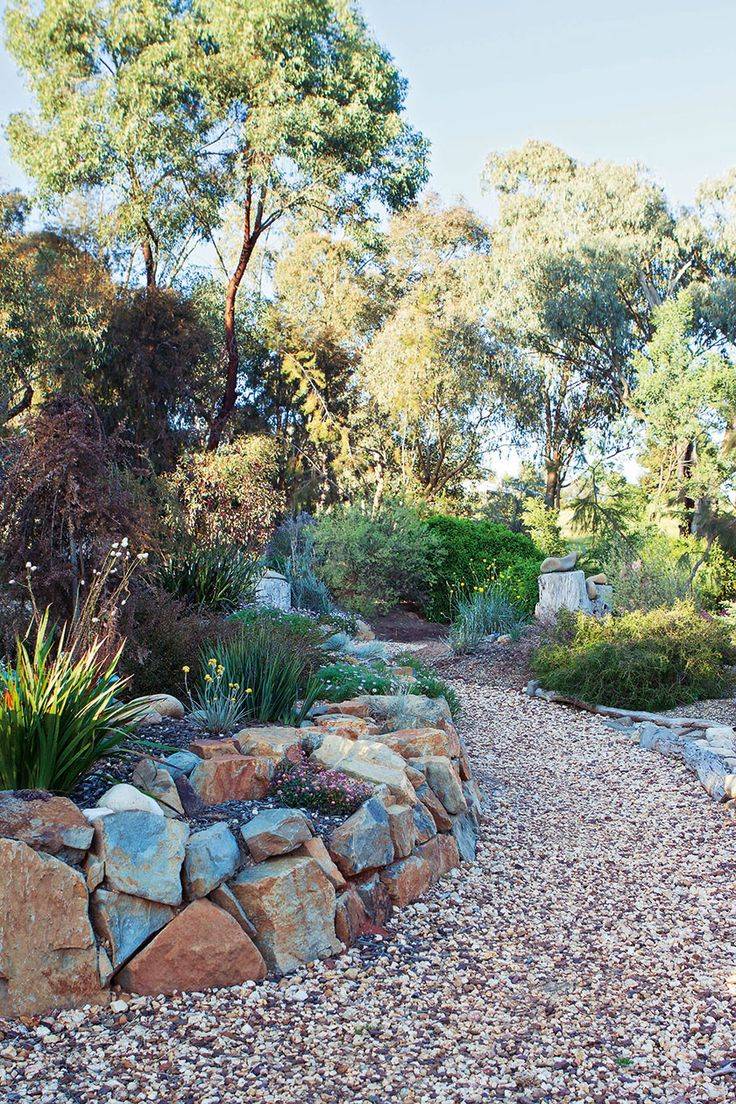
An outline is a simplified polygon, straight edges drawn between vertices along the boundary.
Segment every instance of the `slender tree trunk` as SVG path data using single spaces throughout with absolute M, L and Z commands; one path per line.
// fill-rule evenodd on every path
M 697 449 L 693 440 L 686 442 L 680 453 L 678 460 L 678 497 L 684 507 L 685 515 L 680 525 L 680 534 L 686 536 L 692 533 L 696 506 L 696 502 L 687 492 L 686 487 L 688 481 L 691 477 L 697 457 Z
M 146 285 L 147 289 L 155 288 L 157 284 L 156 261 L 150 239 L 148 237 L 144 237 L 141 242 L 141 248 L 145 265 L 146 279 Z
M 215 451 L 219 446 L 224 428 L 236 404 L 239 367 L 239 354 L 236 332 L 236 301 L 239 288 L 256 244 L 262 230 L 263 196 L 259 200 L 253 225 L 251 224 L 252 192 L 249 184 L 244 208 L 243 241 L 237 265 L 228 283 L 225 298 L 223 321 L 224 329 L 224 345 L 222 353 L 222 360 L 225 370 L 225 386 L 222 397 L 210 425 L 207 450 Z
M 561 493 L 560 465 L 558 460 L 553 457 L 548 457 L 546 463 L 545 498 L 545 504 L 549 507 L 559 509 Z

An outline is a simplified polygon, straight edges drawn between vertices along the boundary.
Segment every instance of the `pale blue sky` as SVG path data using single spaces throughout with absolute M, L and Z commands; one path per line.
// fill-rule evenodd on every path
M 433 187 L 447 200 L 460 194 L 487 213 L 491 207 L 480 195 L 479 174 L 488 151 L 513 147 L 531 136 L 552 140 L 579 157 L 644 162 L 663 183 L 676 203 L 689 203 L 699 182 L 736 164 L 736 64 L 736 0 L 617 0 L 613 4 L 587 0 L 364 0 L 363 11 L 380 40 L 391 50 L 409 81 L 409 117 L 433 142 Z M 5 51 L 0 54 L 0 120 L 26 102 L 22 83 Z M 4 146 L 0 147 L 0 185 L 23 183 Z

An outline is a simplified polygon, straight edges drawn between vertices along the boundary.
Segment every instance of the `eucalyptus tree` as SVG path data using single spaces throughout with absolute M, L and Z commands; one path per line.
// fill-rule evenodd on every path
M 550 144 L 529 141 L 523 148 L 489 158 L 485 172 L 486 185 L 498 194 L 499 210 L 485 282 L 489 329 L 509 352 L 505 394 L 512 419 L 524 441 L 531 439 L 545 462 L 547 504 L 556 507 L 568 472 L 591 434 L 605 435 L 628 403 L 634 379 L 632 356 L 655 335 L 654 312 L 659 305 L 708 273 L 709 240 L 700 221 L 694 216 L 675 217 L 662 191 L 636 166 L 619 166 L 601 162 L 585 165 Z

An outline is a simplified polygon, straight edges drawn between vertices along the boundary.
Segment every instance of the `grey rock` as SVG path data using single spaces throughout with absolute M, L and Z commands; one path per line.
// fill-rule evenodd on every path
M 219 822 L 206 829 L 193 833 L 187 841 L 183 868 L 183 878 L 184 888 L 187 898 L 191 900 L 206 896 L 219 885 L 233 876 L 241 864 L 240 850 L 236 838 L 224 822 Z
M 540 573 L 543 574 L 572 571 L 575 567 L 579 556 L 579 552 L 574 551 L 560 557 L 553 556 L 545 558 L 540 567 Z
M 254 861 L 259 862 L 274 856 L 283 855 L 295 850 L 312 837 L 312 827 L 307 817 L 300 810 L 286 809 L 274 809 L 261 812 L 241 829 L 241 835 Z
M 201 761 L 200 757 L 189 751 L 179 751 L 170 755 L 164 760 L 171 774 L 175 779 L 178 775 L 182 774 L 188 777 Z
M 453 816 L 467 811 L 467 804 L 459 776 L 451 761 L 446 756 L 429 756 L 411 762 L 425 774 L 429 787 L 439 799 L 446 810 Z
M 412 813 L 414 821 L 416 834 L 416 842 L 419 844 L 425 843 L 437 833 L 437 829 L 433 819 L 429 814 L 423 805 L 420 803 L 412 808 Z
M 94 851 L 105 864 L 106 884 L 108 888 L 166 904 L 177 905 L 182 902 L 181 873 L 189 831 L 188 825 L 144 811 L 125 811 L 111 814 L 95 822 Z
M 474 861 L 476 857 L 477 837 L 477 827 L 470 813 L 464 813 L 454 817 L 451 829 L 452 834 L 457 844 L 460 855 L 467 862 Z
M 371 869 L 384 866 L 393 861 L 394 853 L 388 814 L 382 804 L 376 798 L 370 798 L 362 807 L 331 834 L 327 849 L 344 876 L 352 876 Z
M 167 924 L 175 916 L 175 909 L 170 906 L 122 893 L 101 888 L 94 892 L 90 901 L 90 912 L 93 926 L 99 938 L 104 941 L 112 965 L 115 970 L 129 959 L 148 938 Z

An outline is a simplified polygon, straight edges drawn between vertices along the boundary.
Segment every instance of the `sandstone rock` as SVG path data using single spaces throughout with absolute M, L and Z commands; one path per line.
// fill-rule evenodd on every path
M 183 867 L 183 883 L 186 896 L 190 900 L 207 896 L 215 888 L 234 874 L 241 864 L 240 850 L 236 838 L 224 822 L 219 822 L 206 829 L 191 834 L 187 842 Z
M 414 854 L 388 866 L 380 872 L 380 879 L 385 886 L 393 902 L 400 907 L 418 900 L 426 891 L 429 887 L 432 879 L 432 868 L 429 862 L 419 854 Z
M 477 829 L 470 812 L 455 816 L 451 829 L 451 833 L 457 844 L 459 853 L 463 860 L 467 862 L 474 861 L 476 857 L 477 837 Z
M 103 809 L 108 809 L 115 813 L 134 811 L 141 811 L 157 816 L 164 817 L 164 812 L 160 805 L 151 797 L 133 786 L 126 783 L 114 784 L 98 801 L 97 805 Z
M 101 988 L 97 950 L 88 913 L 88 895 L 83 875 L 56 857 L 40 853 L 21 841 L 0 839 L 0 867 L 3 888 L 0 892 L 0 1016 L 34 1015 L 56 1008 L 74 1007 L 87 1003 L 104 1003 L 107 998 Z
M 315 860 L 337 891 L 341 890 L 346 886 L 346 881 L 342 874 L 331 858 L 323 841 L 319 836 L 313 836 L 302 844 L 295 854 L 305 854 Z
M 82 865 L 88 890 L 91 892 L 97 888 L 102 882 L 104 877 L 104 864 L 96 855 L 88 854 L 84 860 Z
M 125 991 L 146 995 L 186 990 L 200 991 L 205 989 L 236 985 L 248 980 L 262 979 L 266 974 L 266 965 L 255 945 L 234 918 L 208 900 L 197 900 L 189 905 L 119 972 L 116 980 Z
M 453 821 L 446 811 L 443 805 L 426 783 L 417 789 L 416 793 L 422 805 L 429 813 L 434 821 L 436 828 L 438 832 L 449 832 Z
M 443 729 L 429 728 L 416 728 L 396 731 L 380 736 L 380 741 L 405 759 L 409 759 L 434 755 L 439 755 L 449 757 L 457 757 L 460 753 L 460 745 L 456 733 L 449 733 Z
M 351 699 L 340 703 L 324 703 L 322 714 L 338 714 L 366 719 L 370 716 L 368 705 L 363 701 Z
M 176 905 L 182 902 L 181 872 L 189 830 L 188 825 L 146 812 L 130 811 L 115 813 L 95 822 L 94 851 L 105 864 L 106 887 L 167 904 Z
M 370 720 L 352 715 L 330 714 L 325 714 L 314 719 L 313 725 L 323 732 L 334 732 L 353 739 L 365 738 L 379 733 L 379 727 Z
M 336 898 L 335 930 L 337 937 L 346 947 L 352 946 L 356 941 L 370 926 L 370 921 L 360 896 L 354 886 L 350 886 Z
M 439 834 L 418 848 L 418 854 L 429 863 L 431 870 L 431 878 L 432 884 L 461 863 L 457 843 L 452 835 Z
M 0 791 L 0 837 L 20 840 L 35 850 L 54 855 L 67 862 L 79 862 L 91 845 L 94 830 L 78 807 L 68 798 L 55 796 L 44 791 L 17 790 L 13 791 Z
M 185 716 L 185 708 L 181 701 L 173 695 L 167 694 L 156 694 L 149 696 L 150 705 L 152 709 L 159 713 L 162 718 L 167 718 L 175 720 L 182 720 Z
M 273 809 L 261 812 L 247 824 L 241 828 L 241 836 L 255 862 L 259 862 L 271 857 L 285 854 L 293 851 L 312 837 L 312 827 L 304 813 L 293 809 Z
M 238 754 L 222 756 L 206 759 L 198 765 L 190 777 L 190 783 L 195 792 L 206 805 L 215 805 L 230 800 L 259 800 L 266 797 L 275 768 L 272 759 L 260 757 L 245 757 Z
M 417 770 L 408 763 L 407 763 L 405 767 L 406 776 L 415 790 L 416 790 L 421 786 L 426 784 L 426 780 L 423 773 Z
M 171 921 L 176 911 L 170 906 L 102 888 L 97 890 L 91 897 L 90 910 L 93 926 L 98 936 L 105 944 L 113 969 L 117 969 L 135 953 L 148 938 Z
M 441 802 L 448 813 L 452 815 L 467 811 L 467 805 L 459 776 L 451 761 L 446 756 L 428 756 L 414 762 L 415 766 L 422 770 L 425 775 L 428 785 Z
M 180 773 L 188 777 L 201 761 L 200 757 L 189 751 L 178 751 L 166 757 L 165 762 L 169 771 L 174 778 L 176 778 Z
M 314 761 L 330 769 L 336 769 L 350 776 L 375 786 L 387 785 L 396 798 L 412 805 L 415 801 L 414 790 L 406 775 L 404 761 L 386 746 L 375 741 L 353 740 L 330 732 L 311 756 Z
M 227 885 L 223 884 L 214 889 L 208 896 L 213 903 L 233 917 L 250 938 L 254 940 L 256 933 L 255 928 L 244 912 L 233 892 Z
M 389 826 L 395 859 L 404 858 L 411 854 L 414 847 L 416 836 L 416 830 L 412 808 L 408 806 L 392 804 L 385 808 L 389 818 Z
M 587 596 L 591 601 L 595 601 L 598 597 L 598 587 L 592 578 L 587 578 L 585 583 Z
M 355 875 L 369 869 L 383 866 L 391 862 L 394 857 L 388 813 L 377 799 L 371 798 L 362 805 L 360 809 L 334 831 L 329 840 L 328 849 L 337 866 L 345 876 Z
M 184 811 L 181 800 L 171 773 L 163 767 L 159 767 L 151 758 L 146 757 L 139 761 L 133 771 L 132 784 L 154 798 L 161 807 L 165 816 L 174 816 L 183 815 Z
M 412 812 L 415 827 L 416 841 L 419 844 L 426 842 L 437 834 L 437 829 L 434 820 L 424 805 L 420 803 L 413 807 Z
M 280 762 L 289 748 L 299 745 L 303 735 L 302 731 L 298 728 L 282 726 L 251 729 L 244 729 L 237 734 L 236 739 L 244 754 L 254 756 L 270 758 L 276 763 Z
M 220 738 L 201 738 L 191 742 L 189 746 L 189 751 L 200 759 L 205 760 L 225 756 L 241 755 L 240 747 L 235 738 Z
M 580 552 L 574 551 L 560 557 L 553 556 L 546 558 L 542 563 L 540 567 L 540 573 L 543 574 L 557 572 L 566 572 L 571 571 L 575 568 Z
M 334 924 L 336 900 L 334 888 L 315 860 L 304 856 L 290 855 L 267 860 L 243 871 L 232 881 L 231 887 L 241 906 L 256 929 L 256 942 L 270 969 L 283 973 L 291 972 L 307 962 L 336 953 L 340 946 L 336 937 Z
M 593 575 L 589 577 L 589 580 L 598 586 L 603 585 L 603 586 L 607 585 L 607 577 L 605 573 L 601 572 Z

